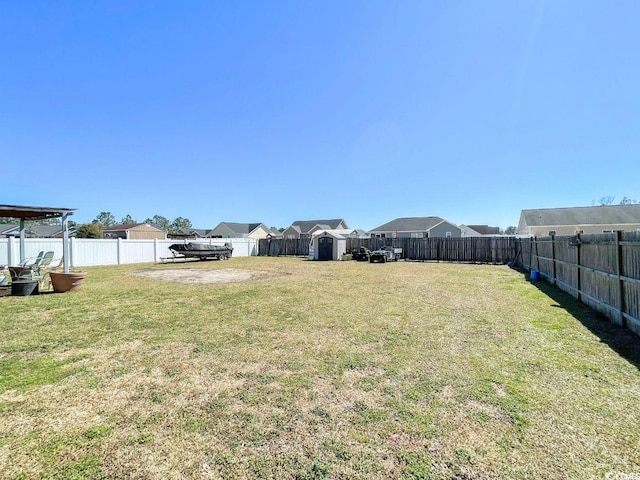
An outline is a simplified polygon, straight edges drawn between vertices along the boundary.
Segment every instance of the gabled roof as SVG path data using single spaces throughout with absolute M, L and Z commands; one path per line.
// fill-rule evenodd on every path
M 353 230 L 351 229 L 322 229 L 314 232 L 313 231 L 312 238 L 316 238 L 325 234 L 330 235 L 337 238 L 343 239 L 349 237 Z
M 491 227 L 487 225 L 466 225 L 463 227 L 466 227 L 482 235 L 499 235 L 500 233 L 500 228 L 498 227 Z
M 61 236 L 63 231 L 63 225 L 51 225 L 29 224 L 25 226 L 25 234 L 31 238 L 50 238 L 58 235 Z M 11 224 L 0 224 L 0 235 L 19 235 L 20 232 L 19 225 Z M 75 233 L 75 227 L 71 226 L 69 228 L 69 232 L 72 237 Z
M 58 235 L 61 236 L 63 231 L 63 225 L 42 225 L 34 224 L 27 227 L 27 233 L 30 237 L 39 238 L 48 238 L 53 237 Z M 69 231 L 70 235 L 75 235 L 75 227 L 69 227 Z
M 527 226 L 556 226 L 565 225 L 634 224 L 640 223 L 640 204 L 632 205 L 615 205 L 583 207 L 536 209 L 522 210 L 521 215 L 525 221 Z
M 119 231 L 122 231 L 130 229 L 139 225 L 144 225 L 140 223 L 128 223 L 126 224 L 120 224 L 112 225 L 109 227 L 105 227 L 103 228 L 103 232 Z
M 446 220 L 436 216 L 430 216 L 428 217 L 410 217 L 398 218 L 369 231 L 372 232 L 426 232 Z
M 158 230 L 164 231 L 155 225 L 143 223 L 133 223 L 121 224 L 113 225 L 107 228 L 103 228 L 103 232 L 109 232 L 124 231 L 132 229 L 136 227 L 141 226 L 148 225 Z
M 369 236 L 369 234 L 365 231 L 361 229 L 352 229 L 349 236 L 357 238 L 368 238 Z
M 224 225 L 232 231 L 237 234 L 249 234 L 255 230 L 262 225 L 263 225 L 266 231 L 270 232 L 269 228 L 261 223 L 245 223 L 225 222 L 221 222 L 220 225 Z
M 346 228 L 347 226 L 343 219 L 323 219 L 321 220 L 309 220 L 297 221 L 293 222 L 290 228 L 299 229 L 300 233 L 304 234 L 309 232 L 313 228 L 317 225 L 324 229 L 337 229 L 341 222 Z
M 0 235 L 3 235 L 8 233 L 11 232 L 19 233 L 19 225 L 15 224 L 0 224 Z
M 205 237 L 211 230 L 207 229 L 189 228 L 180 228 L 177 232 L 173 232 L 176 233 L 180 235 Z

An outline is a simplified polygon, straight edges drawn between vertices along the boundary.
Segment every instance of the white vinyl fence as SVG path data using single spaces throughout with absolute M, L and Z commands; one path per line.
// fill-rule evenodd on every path
M 165 258 L 173 258 L 172 254 L 168 247 L 176 243 L 203 243 L 222 246 L 226 243 L 231 243 L 233 247 L 233 257 L 254 256 L 258 253 L 258 240 L 248 238 L 214 239 L 190 240 L 186 242 L 179 240 L 135 240 L 113 239 L 86 239 L 70 238 L 70 267 L 113 265 L 137 263 L 158 262 Z M 36 257 L 40 251 L 54 251 L 54 264 L 62 257 L 63 247 L 63 239 L 48 239 L 26 238 L 25 243 L 25 258 Z M 17 265 L 20 261 L 20 241 L 18 237 L 0 238 L 0 265 Z

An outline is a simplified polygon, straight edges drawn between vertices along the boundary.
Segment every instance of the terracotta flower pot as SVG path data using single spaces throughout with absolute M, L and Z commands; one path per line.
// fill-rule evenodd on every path
M 61 272 L 55 272 L 53 271 L 49 273 L 54 292 L 61 293 L 78 290 L 82 285 L 84 280 L 87 275 L 87 272 L 71 272 L 67 273 Z

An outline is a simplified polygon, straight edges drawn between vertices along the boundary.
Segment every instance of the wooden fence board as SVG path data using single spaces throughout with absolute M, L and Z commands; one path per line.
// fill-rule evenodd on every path
M 439 261 L 497 263 L 503 264 L 515 260 L 517 241 L 512 237 L 476 237 L 454 238 L 379 238 L 347 238 L 347 251 L 357 251 L 362 245 L 372 251 L 389 245 L 403 249 L 403 258 L 422 261 Z M 259 243 L 259 255 L 277 256 L 281 255 L 302 256 L 307 256 L 309 249 L 309 239 L 261 239 Z
M 537 269 L 542 277 L 608 317 L 616 324 L 625 325 L 640 336 L 640 232 L 617 232 L 612 234 L 588 235 L 577 235 L 573 237 L 536 237 L 520 239 L 517 264 L 527 270 Z

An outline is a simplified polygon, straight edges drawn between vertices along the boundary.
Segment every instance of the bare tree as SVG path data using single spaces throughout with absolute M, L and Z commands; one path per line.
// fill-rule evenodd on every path
M 609 196 L 603 197 L 598 200 L 593 200 L 592 202 L 592 206 L 601 206 L 612 205 L 614 201 L 615 197 L 616 196 L 610 195 Z

